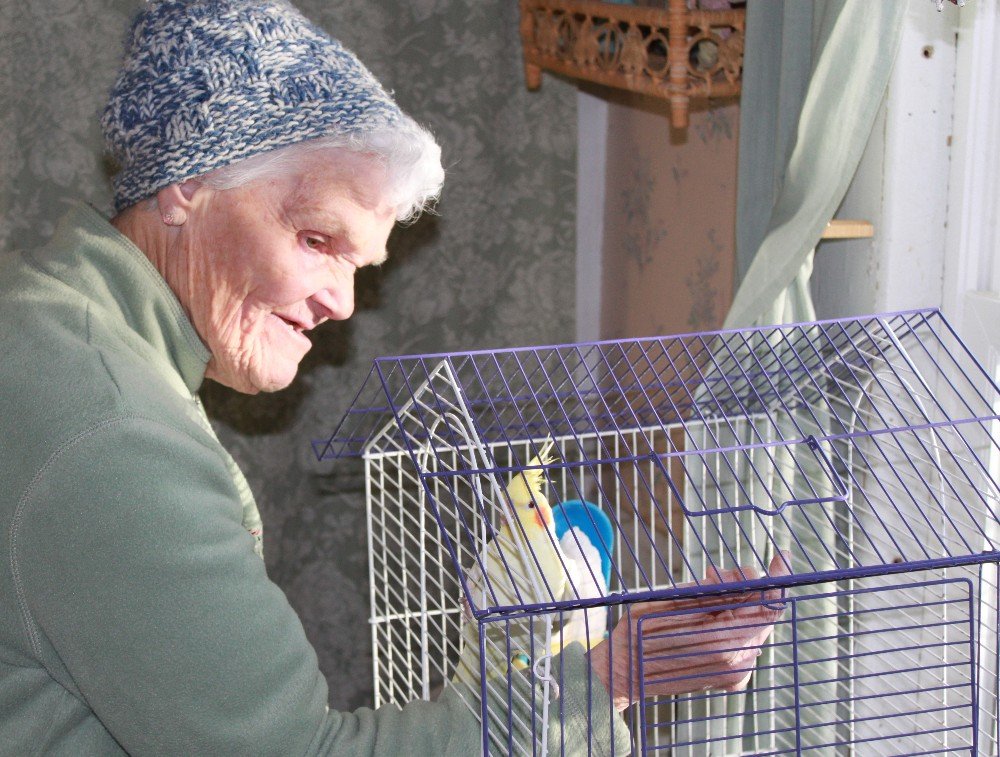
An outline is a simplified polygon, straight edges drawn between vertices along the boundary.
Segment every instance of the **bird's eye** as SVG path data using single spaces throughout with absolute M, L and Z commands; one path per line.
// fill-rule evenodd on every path
M 534 509 L 536 507 L 536 503 L 533 501 L 535 500 L 531 500 L 528 505 L 528 506 L 530 509 Z

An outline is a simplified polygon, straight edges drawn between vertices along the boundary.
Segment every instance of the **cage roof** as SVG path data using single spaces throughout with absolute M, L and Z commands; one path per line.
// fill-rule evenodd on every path
M 858 432 L 856 415 L 844 411 L 862 397 L 883 396 L 893 415 L 874 413 L 866 421 L 865 433 L 977 419 L 992 414 L 989 378 L 938 310 L 920 310 L 855 318 L 670 336 L 572 344 L 376 358 L 364 384 L 330 437 L 312 443 L 320 460 L 440 445 L 490 444 L 613 432 L 622 428 L 665 428 L 676 423 L 754 416 L 779 424 L 779 417 L 800 417 L 816 407 L 823 413 L 825 439 Z M 793 425 L 783 436 L 802 431 Z

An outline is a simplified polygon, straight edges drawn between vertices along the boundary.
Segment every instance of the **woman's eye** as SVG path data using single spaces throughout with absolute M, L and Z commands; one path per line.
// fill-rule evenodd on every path
M 305 240 L 306 245 L 311 249 L 319 249 L 323 244 L 323 240 L 317 237 L 307 236 Z

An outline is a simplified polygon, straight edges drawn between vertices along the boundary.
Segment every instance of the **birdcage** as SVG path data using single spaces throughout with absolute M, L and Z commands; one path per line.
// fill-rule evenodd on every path
M 576 749 L 676 755 L 797 754 L 998 754 L 998 504 L 997 387 L 937 310 L 859 318 L 659 338 L 379 359 L 334 435 L 313 445 L 320 459 L 360 456 L 365 465 L 371 587 L 371 627 L 376 705 L 436 698 L 451 687 L 481 722 L 483 751 L 492 754 L 567 754 Z M 759 604 L 780 612 L 760 654 L 747 663 L 745 687 L 701 690 L 699 659 L 725 648 L 727 637 L 702 621 Z M 618 718 L 590 668 L 569 670 L 570 641 L 592 647 L 620 622 L 638 634 L 621 664 L 635 684 L 635 703 Z M 555 521 L 529 534 L 513 500 L 513 482 L 533 474 Z M 560 722 L 583 691 L 591 720 Z M 552 572 L 554 554 L 566 578 Z

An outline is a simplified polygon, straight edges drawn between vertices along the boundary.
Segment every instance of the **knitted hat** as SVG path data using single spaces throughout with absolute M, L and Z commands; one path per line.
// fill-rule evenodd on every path
M 396 104 L 360 60 L 282 0 L 153 0 L 138 14 L 127 40 L 125 58 L 101 120 L 105 139 L 121 170 L 113 179 L 116 210 L 120 210 L 156 193 L 162 188 L 259 153 L 317 137 L 356 134 L 392 124 L 404 117 Z

